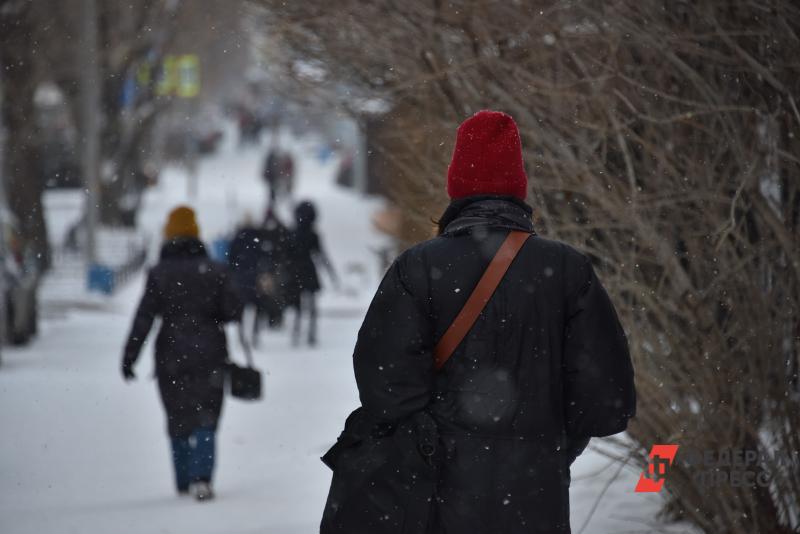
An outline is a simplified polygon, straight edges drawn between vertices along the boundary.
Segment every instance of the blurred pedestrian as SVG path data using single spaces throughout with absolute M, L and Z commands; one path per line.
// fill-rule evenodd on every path
M 321 288 L 318 272 L 318 263 L 325 269 L 334 285 L 338 286 L 338 278 L 315 228 L 317 213 L 314 204 L 309 201 L 303 201 L 298 204 L 295 210 L 295 226 L 292 232 L 289 259 L 293 276 L 289 282 L 287 305 L 295 310 L 295 317 L 292 332 L 292 341 L 295 346 L 300 344 L 303 317 L 307 315 L 308 321 L 307 341 L 309 345 L 317 345 L 317 294 Z
M 239 145 L 243 146 L 257 143 L 260 135 L 261 125 L 257 114 L 251 109 L 245 105 L 241 105 L 238 112 L 239 140 Z
M 268 200 L 270 204 L 274 203 L 278 195 L 278 182 L 280 179 L 280 155 L 275 144 L 271 143 L 266 156 L 262 170 L 262 177 L 268 189 Z
M 262 177 L 268 189 L 268 201 L 270 205 L 274 204 L 275 200 L 281 197 L 287 197 L 291 195 L 294 184 L 294 161 L 290 153 L 282 150 L 278 143 L 278 132 L 274 132 L 267 152 L 262 169 Z
M 335 471 L 321 526 L 321 534 L 427 533 L 522 534 L 569 533 L 569 466 L 593 436 L 605 436 L 623 431 L 636 410 L 633 374 L 626 338 L 612 304 L 595 272 L 589 257 L 566 244 L 536 236 L 532 223 L 518 130 L 511 116 L 483 110 L 460 125 L 446 185 L 451 201 L 439 222 L 439 236 L 403 252 L 387 271 L 362 324 L 354 352 L 354 370 L 362 406 L 349 417 L 339 441 L 323 458 Z
M 280 181 L 284 195 L 288 197 L 292 194 L 294 187 L 295 172 L 294 159 L 290 152 L 282 152 L 280 159 Z
M 290 270 L 289 250 L 291 238 L 291 232 L 279 218 L 271 206 L 267 209 L 262 228 L 264 242 L 269 243 L 269 254 L 266 270 L 259 276 L 258 285 L 260 297 L 257 318 L 266 317 L 268 326 L 272 329 L 281 327 L 286 306 L 286 289 L 288 281 L 291 275 Z M 258 329 L 253 334 L 257 342 Z
M 241 318 L 242 304 L 238 289 L 226 266 L 210 260 L 202 243 L 193 210 L 187 207 L 178 207 L 171 212 L 164 230 L 164 239 L 159 262 L 148 273 L 145 291 L 137 310 L 124 352 L 121 371 L 126 381 L 135 378 L 133 367 L 156 317 L 161 317 L 161 326 L 155 344 L 155 371 L 161 398 L 167 417 L 167 428 L 171 443 L 176 485 L 179 494 L 191 493 L 199 500 L 213 499 L 212 478 L 215 461 L 215 438 L 223 401 L 224 370 L 228 355 L 224 324 Z
M 263 242 L 263 233 L 250 216 L 246 216 L 242 224 L 231 241 L 227 256 L 230 267 L 241 293 L 245 309 L 254 314 L 258 305 L 258 280 L 260 272 L 265 268 L 265 260 L 266 252 L 263 248 L 268 245 Z
M 355 186 L 354 169 L 354 159 L 352 151 L 347 151 L 342 157 L 337 174 L 336 183 L 341 186 L 351 188 Z
M 256 225 L 252 219 L 248 218 L 232 240 L 228 255 L 230 265 L 242 293 L 245 305 L 251 311 L 247 313 L 252 317 L 253 324 L 252 335 L 253 344 L 257 346 L 261 320 L 265 318 L 271 328 L 278 328 L 282 323 L 285 304 L 283 280 L 287 275 L 285 270 L 289 231 L 278 219 L 270 208 L 263 225 Z

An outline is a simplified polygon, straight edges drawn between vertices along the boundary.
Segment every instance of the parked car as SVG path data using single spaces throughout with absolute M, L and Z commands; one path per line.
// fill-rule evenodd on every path
M 8 343 L 16 345 L 25 344 L 37 333 L 38 323 L 37 295 L 39 279 L 38 267 L 28 248 L 21 239 L 16 220 L 8 210 L 0 209 L 0 239 L 4 240 L 0 246 L 0 265 L 2 269 L 5 310 L 5 338 Z

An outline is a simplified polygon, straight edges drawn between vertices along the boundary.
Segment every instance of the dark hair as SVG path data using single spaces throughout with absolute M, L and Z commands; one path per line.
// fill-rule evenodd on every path
M 295 209 L 295 220 L 298 226 L 304 227 L 308 227 L 312 226 L 316 219 L 317 214 L 316 209 L 313 203 L 309 201 L 301 201 Z

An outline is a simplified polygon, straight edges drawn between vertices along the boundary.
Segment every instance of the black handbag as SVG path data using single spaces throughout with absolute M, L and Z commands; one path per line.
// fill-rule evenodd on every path
M 243 367 L 229 361 L 228 366 L 228 381 L 230 394 L 234 397 L 243 400 L 259 400 L 262 396 L 262 381 L 261 372 L 252 366 Z
M 261 372 L 254 367 L 252 355 L 250 350 L 244 338 L 242 329 L 240 327 L 240 340 L 247 359 L 247 367 L 242 367 L 231 361 L 228 361 L 226 371 L 229 392 L 232 397 L 244 400 L 259 400 L 262 396 L 262 381 Z

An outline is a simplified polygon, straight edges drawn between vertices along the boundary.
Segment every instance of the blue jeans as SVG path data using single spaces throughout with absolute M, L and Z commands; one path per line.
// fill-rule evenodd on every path
M 197 428 L 186 438 L 171 438 L 172 456 L 175 472 L 175 478 L 178 491 L 187 491 L 190 483 L 200 481 L 211 482 L 215 457 L 215 428 Z

